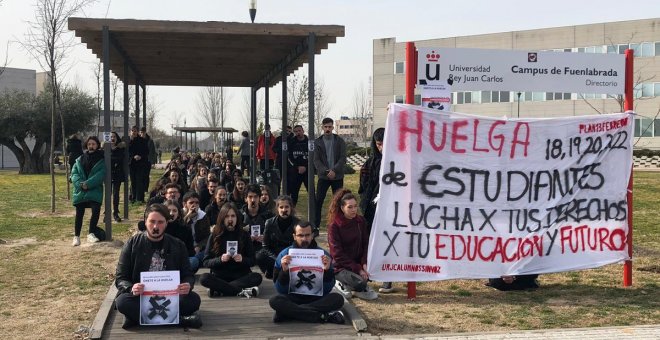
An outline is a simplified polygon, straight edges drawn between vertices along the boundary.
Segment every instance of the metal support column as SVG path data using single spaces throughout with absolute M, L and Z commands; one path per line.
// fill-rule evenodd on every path
M 253 87 L 251 90 L 251 107 L 250 140 L 250 158 L 251 156 L 250 183 L 252 184 L 256 183 L 256 169 L 257 165 L 256 154 L 256 112 L 257 108 L 256 107 L 257 101 L 256 96 L 257 88 Z
M 110 132 L 110 46 L 110 34 L 108 26 L 103 26 L 102 36 L 103 62 L 103 77 L 104 99 L 104 136 L 102 139 L 105 143 L 106 137 Z M 105 171 L 104 187 L 105 185 L 104 196 L 104 208 L 105 213 L 104 220 L 106 235 L 107 240 L 112 240 L 112 226 L 111 222 L 112 208 L 111 158 L 111 148 L 108 143 L 103 149 L 104 155 Z
M 288 172 L 288 144 L 286 138 L 282 138 L 282 162 L 281 167 L 282 171 L 281 175 L 282 183 L 281 193 L 284 195 L 288 194 L 287 186 L 288 180 L 287 176 Z M 287 98 L 287 80 L 286 67 L 282 72 L 282 127 L 283 133 L 288 125 Z
M 270 167 L 270 141 L 271 131 L 269 121 L 269 88 L 267 84 L 264 88 L 264 109 L 265 107 L 264 116 L 265 120 L 264 131 L 264 136 L 265 156 L 264 161 L 265 159 L 265 170 L 268 171 Z
M 146 84 L 143 83 L 142 86 L 142 99 L 143 119 L 143 124 L 142 126 L 146 128 L 144 129 L 148 129 L 147 126 L 147 116 L 146 99 L 147 101 L 146 94 Z
M 308 39 L 308 124 L 308 172 L 307 184 L 308 192 L 308 214 L 309 220 L 313 223 L 318 219 L 319 222 L 321 218 L 316 216 L 316 209 L 317 203 L 315 197 L 314 171 L 310 170 L 315 168 L 313 163 L 314 157 L 314 152 L 315 128 L 314 124 L 315 118 L 315 79 L 314 75 L 315 71 L 315 48 L 316 38 L 314 33 L 310 33 Z M 320 228 L 320 225 L 314 225 L 314 228 Z M 319 198 L 321 201 L 323 198 Z
M 129 67 L 127 63 L 124 64 L 123 91 L 124 111 L 123 124 L 124 128 L 123 141 L 126 145 L 124 149 L 124 160 L 123 164 L 125 177 L 124 180 L 124 203 L 123 205 L 124 219 L 128 219 L 129 188 L 129 175 L 130 171 L 129 166 L 129 141 L 130 141 L 128 133 L 129 129 L 129 84 L 128 86 Z
M 140 125 L 140 118 L 139 120 L 140 114 L 140 100 L 139 83 L 140 79 L 136 78 L 135 91 L 135 125 L 139 133 Z

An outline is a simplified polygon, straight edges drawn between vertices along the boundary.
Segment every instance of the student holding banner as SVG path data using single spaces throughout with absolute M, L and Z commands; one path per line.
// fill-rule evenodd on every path
M 254 249 L 249 234 L 242 229 L 242 216 L 233 203 L 227 203 L 222 206 L 218 215 L 218 220 L 208 241 L 206 255 L 203 261 L 204 266 L 210 268 L 211 272 L 203 274 L 200 279 L 200 283 L 205 287 L 209 288 L 209 298 L 217 294 L 221 296 L 243 296 L 248 298 L 258 295 L 262 278 L 260 274 L 252 272 L 250 268 L 255 264 Z
M 345 320 L 343 314 L 339 309 L 344 305 L 344 299 L 340 294 L 332 292 L 335 280 L 331 256 L 325 251 L 321 258 L 323 273 L 323 291 L 321 296 L 311 295 L 303 295 L 290 290 L 290 277 L 289 272 L 292 259 L 289 253 L 289 249 L 321 249 L 314 240 L 313 228 L 309 221 L 297 222 L 293 229 L 294 242 L 291 246 L 281 251 L 276 259 L 274 271 L 275 279 L 275 288 L 279 294 L 269 300 L 270 307 L 275 311 L 273 322 L 277 323 L 287 320 L 298 320 L 313 323 L 328 323 L 344 324 Z
M 353 295 L 365 300 L 373 300 L 379 297 L 368 285 L 369 275 L 367 271 L 367 254 L 369 234 L 366 220 L 357 213 L 358 206 L 356 198 L 349 189 L 342 188 L 333 196 L 328 213 L 328 241 L 331 254 L 335 261 L 335 274 L 337 282 L 335 286 L 345 297 L 349 298 Z
M 199 295 L 192 291 L 195 279 L 190 267 L 186 245 L 174 237 L 165 233 L 170 215 L 167 208 L 161 204 L 153 204 L 146 209 L 145 218 L 146 231 L 137 234 L 127 241 L 121 252 L 116 271 L 115 285 L 119 291 L 115 301 L 117 310 L 126 316 L 122 328 L 126 329 L 137 325 L 139 321 L 140 309 L 140 296 L 144 291 L 144 284 L 140 282 L 140 276 L 142 272 L 166 271 L 179 271 L 180 279 L 177 289 L 179 301 L 180 325 L 184 327 L 197 328 L 202 327 L 202 320 L 196 312 L 199 308 L 201 301 Z

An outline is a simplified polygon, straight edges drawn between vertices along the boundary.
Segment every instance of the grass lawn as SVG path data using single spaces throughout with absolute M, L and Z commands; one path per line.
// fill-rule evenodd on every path
M 406 299 L 404 283 L 396 283 L 397 291 L 370 302 L 353 299 L 367 320 L 372 334 L 426 333 L 569 327 L 581 327 L 660 323 L 660 230 L 657 226 L 660 185 L 660 173 L 635 172 L 634 227 L 635 248 L 634 287 L 627 289 L 621 288 L 622 265 L 612 265 L 597 269 L 540 276 L 542 288 L 534 292 L 500 292 L 484 287 L 482 280 L 456 280 L 418 284 L 418 300 L 411 302 Z M 19 175 L 10 171 L 0 171 L 0 186 L 4 195 L 0 202 L 0 239 L 7 242 L 0 245 L 0 338 L 71 338 L 80 325 L 91 325 L 102 299 L 113 279 L 119 248 L 107 242 L 90 246 L 84 241 L 80 247 L 71 247 L 74 210 L 70 202 L 66 200 L 66 182 L 63 174 L 57 174 L 57 211 L 50 214 L 49 175 Z M 143 209 L 139 206 L 130 206 L 130 221 L 113 225 L 113 238 L 124 241 L 129 237 Z M 297 210 L 300 217 L 307 218 L 307 194 L 303 187 Z M 357 175 L 349 175 L 344 182 L 347 187 L 357 190 Z M 330 197 L 328 193 L 324 207 L 327 212 Z M 159 170 L 153 170 L 153 176 L 161 175 Z M 87 227 L 83 224 L 83 237 Z

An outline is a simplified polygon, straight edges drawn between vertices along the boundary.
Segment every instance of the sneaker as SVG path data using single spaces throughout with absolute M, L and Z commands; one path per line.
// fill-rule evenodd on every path
M 193 314 L 186 316 L 181 316 L 180 319 L 180 325 L 185 328 L 198 328 L 202 327 L 202 322 L 201 318 L 198 313 L 193 313 Z
M 347 300 L 348 299 L 352 298 L 353 294 L 350 289 L 347 288 L 343 283 L 336 279 L 334 288 L 338 291 L 337 292 L 344 296 Z
M 114 221 L 117 222 L 121 222 L 122 220 L 119 215 L 118 213 L 114 213 L 113 216 Z
M 361 292 L 355 291 L 354 294 L 355 296 L 361 299 L 366 300 L 374 300 L 378 298 L 378 293 L 375 292 L 371 287 L 367 286 L 366 290 Z
M 241 291 L 241 292 L 237 294 L 237 296 L 242 297 L 248 298 L 248 299 L 252 297 L 257 297 L 259 293 L 259 288 L 255 286 L 255 287 L 246 288 Z
M 322 314 L 322 323 L 326 323 L 343 324 L 345 323 L 345 318 L 343 312 L 339 311 L 334 311 L 324 314 Z
M 214 298 L 212 297 L 216 296 L 216 292 L 214 290 L 210 289 L 208 291 L 208 297 L 210 298 Z
M 87 237 L 87 242 L 90 243 L 95 243 L 100 241 L 93 233 L 89 233 Z
M 80 244 L 80 238 L 79 236 L 75 236 L 73 237 L 72 246 L 76 247 L 74 246 L 79 246 Z
M 392 282 L 384 282 L 380 288 L 379 287 L 379 292 L 382 293 L 389 293 L 394 292 L 394 288 Z

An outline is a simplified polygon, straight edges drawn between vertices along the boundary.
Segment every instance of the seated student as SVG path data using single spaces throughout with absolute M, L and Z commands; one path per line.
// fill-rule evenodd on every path
M 218 187 L 218 181 L 215 177 L 215 175 L 211 176 L 211 172 L 208 177 L 206 187 L 197 189 L 200 196 L 200 209 L 205 210 L 207 206 L 212 202 L 215 192 Z M 212 225 L 215 221 L 211 221 Z
M 241 216 L 233 203 L 225 203 L 219 213 L 218 220 L 208 241 L 207 250 L 203 263 L 205 267 L 210 268 L 211 272 L 203 274 L 200 279 L 200 283 L 205 287 L 209 288 L 209 297 L 213 297 L 216 293 L 222 296 L 239 296 L 252 297 L 258 295 L 262 278 L 260 274 L 252 272 L 250 268 L 254 265 L 254 250 L 249 235 L 242 229 Z M 228 246 L 228 241 L 237 241 L 237 249 Z
M 486 285 L 502 291 L 536 289 L 540 287 L 537 280 L 539 274 L 533 274 L 531 275 L 503 276 L 499 278 L 494 278 L 490 279 Z
M 194 243 L 191 232 L 185 225 L 183 222 L 182 208 L 178 202 L 174 200 L 168 200 L 163 203 L 167 208 L 170 214 L 170 218 L 167 226 L 166 233 L 177 238 L 185 244 L 187 249 L 192 272 L 196 273 L 199 268 L 200 262 L 195 256 Z
M 245 204 L 241 212 L 245 230 L 251 238 L 255 252 L 259 252 L 263 246 L 263 240 L 265 229 L 265 221 L 274 216 L 273 214 L 268 212 L 260 206 L 259 201 L 261 190 L 259 186 L 255 184 L 249 184 L 245 190 L 246 192 Z M 253 230 L 251 229 L 255 226 L 259 228 L 257 235 L 253 235 Z
M 193 237 L 195 253 L 201 263 L 203 260 L 207 243 L 210 233 L 210 222 L 204 211 L 199 208 L 199 196 L 195 191 L 190 191 L 183 196 L 184 209 L 184 215 L 183 220 L 185 225 L 187 226 Z
M 259 202 L 260 206 L 268 212 L 273 215 L 275 214 L 275 202 L 271 195 L 270 190 L 267 185 L 262 185 L 260 186 L 261 190 L 261 196 L 260 194 Z
M 213 202 L 206 207 L 205 212 L 212 226 L 216 224 L 218 214 L 220 209 L 224 204 L 228 202 L 227 192 L 224 187 L 217 187 L 215 191 Z
M 235 179 L 234 188 L 229 197 L 229 200 L 235 204 L 240 211 L 245 204 L 245 197 L 246 193 L 245 189 L 247 185 L 245 179 L 239 177 Z
M 276 258 L 279 253 L 293 242 L 293 229 L 299 220 L 295 215 L 295 210 L 290 196 L 280 196 L 275 200 L 276 208 L 276 215 L 265 222 L 263 242 L 263 247 L 256 255 L 257 264 L 268 279 L 273 279 L 273 270 Z
M 146 221 L 146 231 L 136 234 L 127 241 L 122 249 L 117 266 L 115 284 L 118 290 L 118 294 L 115 300 L 117 310 L 126 317 L 122 327 L 126 329 L 135 326 L 139 323 L 140 307 L 140 296 L 144 290 L 144 284 L 140 282 L 140 273 L 148 271 L 171 271 L 175 270 L 180 272 L 180 283 L 177 287 L 179 298 L 180 325 L 184 327 L 197 328 L 202 327 L 202 320 L 196 312 L 199 308 L 201 301 L 199 295 L 192 291 L 195 279 L 191 271 L 185 246 L 182 242 L 165 233 L 169 213 L 166 207 L 161 204 L 155 204 L 147 208 Z
M 354 294 L 361 299 L 370 300 L 378 298 L 378 294 L 368 286 L 369 274 L 367 270 L 367 253 L 369 238 L 368 228 L 366 220 L 357 213 L 358 206 L 356 198 L 349 189 L 342 188 L 333 196 L 328 213 L 328 242 L 331 254 L 335 261 L 335 267 L 336 287 L 345 297 L 350 298 Z
M 343 314 L 339 309 L 344 305 L 344 299 L 340 294 L 331 292 L 335 281 L 331 257 L 325 249 L 322 257 L 323 269 L 323 296 L 303 295 L 289 292 L 289 266 L 291 262 L 291 257 L 288 253 L 290 248 L 321 249 L 315 242 L 313 230 L 311 223 L 306 221 L 297 223 L 293 230 L 294 243 L 280 252 L 275 263 L 274 273 L 275 277 L 274 283 L 278 294 L 269 300 L 270 307 L 275 311 L 273 322 L 281 322 L 290 319 L 313 323 L 324 323 L 328 322 L 341 324 L 345 322 Z

